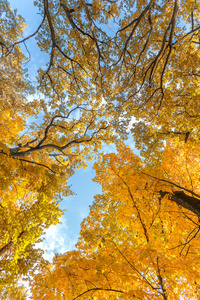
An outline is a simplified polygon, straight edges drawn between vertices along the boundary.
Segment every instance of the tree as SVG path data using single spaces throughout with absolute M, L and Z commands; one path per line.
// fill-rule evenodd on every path
M 56 223 L 62 213 L 58 207 L 60 192 L 64 195 L 68 195 L 70 190 L 66 183 L 77 167 L 84 167 L 87 160 L 100 149 L 103 143 L 117 142 L 127 136 L 127 128 L 131 128 L 136 144 L 146 161 L 141 161 L 126 150 L 122 150 L 118 155 L 104 157 L 104 163 L 98 167 L 97 171 L 107 175 L 107 180 L 103 182 L 105 175 L 98 174 L 98 179 L 110 194 L 110 187 L 105 184 L 112 182 L 112 196 L 118 197 L 116 203 L 116 209 L 121 218 L 127 213 L 126 221 L 121 221 L 125 225 L 129 219 L 133 221 L 143 243 L 153 243 L 161 248 L 162 222 L 171 222 L 166 211 L 157 233 L 152 225 L 161 213 L 160 202 L 175 208 L 177 203 L 182 209 L 182 226 L 185 230 L 183 235 L 177 221 L 177 215 L 173 218 L 177 234 L 173 235 L 176 241 L 178 235 L 184 256 L 195 243 L 199 231 L 198 218 L 200 213 L 199 200 L 199 150 L 199 66 L 199 2 L 186 0 L 185 1 L 173 0 L 160 2 L 150 1 L 94 1 L 89 3 L 84 0 L 73 1 L 57 0 L 39 0 L 35 2 L 42 17 L 41 23 L 36 31 L 26 38 L 21 35 L 25 25 L 23 19 L 10 8 L 6 0 L 0 1 L 2 28 L 0 32 L 1 58 L 1 77 L 0 92 L 2 104 L 0 134 L 0 148 L 1 164 L 0 177 L 2 226 L 0 252 L 2 260 L 2 279 L 10 285 L 20 277 L 18 262 L 25 264 L 29 252 L 31 253 L 28 264 L 30 271 L 36 262 L 33 244 L 38 241 L 39 237 L 51 223 Z M 38 70 L 38 91 L 45 97 L 27 102 L 27 95 L 34 90 L 26 77 L 23 64 L 26 60 L 19 47 L 33 36 L 37 39 L 39 48 L 50 56 L 45 70 Z M 145 289 L 145 297 L 161 295 L 165 300 L 167 296 L 160 271 L 168 254 L 157 251 L 150 262 L 147 258 L 145 265 L 151 264 L 152 271 L 148 275 L 156 281 L 159 287 L 153 288 L 150 277 L 144 279 L 151 290 Z M 114 259 L 119 262 L 123 258 L 130 267 L 128 254 L 133 249 L 130 243 L 125 256 L 118 245 L 125 244 L 119 233 L 119 244 L 114 248 L 108 243 L 108 254 L 115 250 L 119 255 Z M 108 215 L 113 216 L 112 228 L 118 228 L 118 220 L 109 208 L 110 195 L 104 195 L 106 222 L 111 222 Z M 170 278 L 168 290 L 170 294 L 173 285 L 182 283 L 180 278 L 187 278 L 189 283 L 187 287 L 190 292 L 195 281 L 190 281 L 187 274 L 180 270 L 181 277 Z M 121 165 L 128 159 L 122 155 L 123 151 L 136 163 L 129 175 L 128 169 L 121 170 Z M 120 195 L 133 201 L 136 220 L 132 220 L 131 209 L 128 205 L 122 204 Z M 94 257 L 90 253 L 84 264 L 93 263 L 92 269 L 96 270 L 95 259 L 100 259 L 99 249 Z M 122 283 L 123 288 L 120 293 L 130 298 L 130 288 Z M 195 270 L 196 289 L 198 289 L 197 273 L 193 263 L 187 270 Z M 87 247 L 81 244 L 80 251 L 72 253 L 82 259 L 82 248 Z M 134 204 L 133 189 L 141 208 Z M 170 233 L 167 226 L 166 233 L 168 242 L 173 244 L 173 238 L 168 241 Z M 34 124 L 31 119 L 39 114 L 39 118 Z M 23 274 L 28 274 L 28 268 L 22 267 Z M 152 213 L 146 214 L 146 205 L 150 211 L 153 204 Z M 101 230 L 101 216 L 96 230 Z M 97 287 L 99 282 L 98 276 L 93 279 Z M 141 265 L 139 274 L 146 273 Z M 90 237 L 96 237 L 91 227 Z M 27 224 L 22 224 L 22 218 L 27 220 Z M 120 171 L 127 173 L 121 177 Z M 110 170 L 111 164 L 116 173 Z M 173 254 L 169 261 L 174 262 Z M 137 290 L 137 297 L 142 297 Z M 147 205 L 144 199 L 149 199 Z M 121 228 L 121 235 L 125 230 Z M 12 225 L 11 218 L 15 220 Z
M 97 115 L 107 117 L 107 122 L 124 137 L 126 126 L 133 117 L 137 120 L 132 129 L 137 146 L 149 155 L 153 150 L 154 156 L 162 151 L 163 141 L 168 136 L 177 136 L 182 140 L 198 140 L 198 119 L 199 77 L 199 4 L 194 1 L 184 1 L 172 0 L 161 3 L 141 1 L 96 1 L 89 3 L 82 0 L 76 1 L 40 0 L 35 2 L 42 17 L 41 23 L 36 31 L 31 35 L 7 46 L 9 52 L 13 50 L 28 39 L 37 36 L 38 44 L 41 50 L 49 54 L 49 61 L 45 70 L 40 69 L 38 77 L 40 89 L 48 98 L 48 106 L 50 110 L 62 107 L 65 112 L 69 112 L 69 107 L 76 105 L 84 104 L 95 109 Z M 106 101 L 106 107 L 102 106 L 102 101 Z M 118 121 L 120 117 L 120 127 Z M 67 96 L 67 104 L 65 100 Z
M 30 92 L 34 91 L 29 82 L 23 65 L 26 60 L 20 48 L 22 33 L 24 26 L 23 19 L 9 7 L 8 1 L 1 1 L 0 5 L 2 29 L 1 36 L 1 82 L 0 87 L 1 99 L 0 154 L 1 158 L 0 181 L 1 198 L 0 207 L 1 220 L 0 225 L 1 230 L 0 237 L 0 266 L 2 299 L 6 292 L 5 288 L 12 289 L 17 280 L 22 276 L 28 276 L 42 258 L 41 251 L 35 249 L 35 243 L 40 242 L 40 237 L 50 225 L 58 223 L 63 212 L 58 208 L 62 196 L 68 196 L 71 192 L 67 182 L 69 178 L 74 172 L 75 168 L 84 167 L 86 161 L 96 149 L 100 148 L 103 141 L 111 142 L 113 138 L 105 120 L 103 120 L 99 111 L 94 106 L 87 107 L 85 103 L 79 103 L 68 106 L 56 101 L 54 108 L 49 103 L 39 99 L 31 100 L 27 98 Z M 40 113 L 41 118 L 35 124 L 32 120 Z
M 77 245 L 78 250 L 55 256 L 53 263 L 41 266 L 41 270 L 34 278 L 32 285 L 33 299 L 88 299 L 198 299 L 199 291 L 199 214 L 176 200 L 176 196 L 178 192 L 185 197 L 182 201 L 188 197 L 195 200 L 194 194 L 199 190 L 194 181 L 199 182 L 198 164 L 194 164 L 199 160 L 198 155 L 191 155 L 187 144 L 180 146 L 180 142 L 172 142 L 167 147 L 160 165 L 152 166 L 144 165 L 143 161 L 133 153 L 128 147 L 121 145 L 116 154 L 108 154 L 104 156 L 101 162 L 95 164 L 97 175 L 95 180 L 102 185 L 103 194 L 96 196 L 89 215 L 82 224 L 81 236 Z M 195 187 L 190 192 L 191 184 Z
M 21 203 L 10 206 L 9 204 L 3 206 L 1 203 L 0 210 L 1 219 L 0 226 L 1 224 L 0 247 L 0 268 L 1 276 L 0 291 L 3 291 L 7 286 L 7 292 L 11 287 L 11 291 L 13 290 L 13 286 L 22 275 L 26 280 L 37 267 L 42 258 L 43 251 L 37 248 L 35 244 L 41 240 L 40 237 L 44 234 L 46 229 L 52 224 L 56 224 L 59 222 L 59 218 L 63 213 L 59 207 L 59 202 L 53 194 L 52 192 L 46 193 L 44 192 L 36 196 L 33 203 L 28 203 L 21 201 Z
M 145 152 L 147 157 L 153 152 L 155 157 L 162 154 L 163 142 L 167 136 L 179 136 L 181 140 L 198 140 L 198 115 L 196 111 L 198 107 L 199 79 L 198 67 L 199 59 L 198 33 L 199 29 L 199 4 L 194 1 L 190 2 L 169 1 L 158 5 L 153 1 L 148 2 L 138 1 L 136 6 L 133 1 L 105 1 L 90 3 L 83 1 L 70 1 L 70 5 L 65 1 L 40 0 L 35 2 L 42 16 L 42 21 L 35 33 L 25 38 L 9 44 L 7 48 L 8 54 L 28 39 L 37 36 L 38 44 L 42 51 L 48 52 L 50 58 L 46 70 L 40 69 L 38 78 L 40 89 L 48 98 L 48 108 L 53 114 L 45 114 L 44 132 L 51 123 L 56 131 L 60 129 L 54 121 L 63 121 L 74 106 L 83 109 L 87 108 L 81 121 L 85 124 L 82 126 L 81 139 L 87 127 L 91 122 L 96 130 L 95 134 L 102 128 L 106 128 L 94 120 L 100 120 L 103 116 L 107 118 L 106 139 L 112 139 L 110 135 L 113 130 L 124 138 L 127 126 L 133 117 L 137 120 L 132 129 L 137 146 Z M 38 137 L 34 136 L 34 139 L 28 139 L 22 146 L 29 145 Z M 74 140 L 74 136 L 61 146 L 66 146 Z M 39 150 L 38 146 L 43 139 L 32 145 Z M 67 127 L 67 135 L 70 128 Z M 107 132 L 111 126 L 112 130 Z M 110 27 L 114 28 L 111 32 Z M 103 100 L 106 104 L 102 105 Z
M 23 287 L 25 286 L 19 286 L 19 284 L 15 286 L 13 284 L 13 286 L 11 291 L 6 290 L 6 289 L 5 287 L 1 293 L 1 299 L 4 300 L 9 299 L 14 300 L 16 299 L 23 300 L 27 299 L 27 290 Z
M 199 116 L 199 67 L 199 4 L 195 1 L 184 1 L 174 0 L 157 3 L 153 1 L 96 1 L 89 3 L 82 0 L 78 1 L 45 1 L 36 2 L 43 16 L 43 22 L 38 37 L 39 46 L 50 55 L 50 60 L 47 70 L 40 71 L 40 80 L 44 82 L 41 90 L 51 95 L 59 97 L 68 96 L 70 104 L 76 102 L 77 96 L 92 103 L 101 102 L 102 97 L 107 103 L 104 115 L 115 116 L 110 121 L 117 131 L 119 128 L 117 122 L 120 118 L 120 130 L 122 130 L 122 123 L 126 126 L 133 116 L 137 121 L 132 129 L 136 145 L 149 155 L 153 152 L 156 156 L 162 152 L 163 142 L 167 136 L 177 136 L 182 140 L 198 141 L 199 124 L 198 120 Z M 57 82 L 55 78 L 62 78 L 67 76 L 67 80 Z

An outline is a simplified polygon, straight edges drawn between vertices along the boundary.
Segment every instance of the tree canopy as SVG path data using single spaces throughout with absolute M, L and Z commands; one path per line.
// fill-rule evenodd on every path
M 37 30 L 28 36 L 24 36 L 25 20 L 11 8 L 7 0 L 0 0 L 0 7 L 0 79 L 0 99 L 1 103 L 0 120 L 0 187 L 1 193 L 0 212 L 1 216 L 0 229 L 0 291 L 2 299 L 26 299 L 25 290 L 19 283 L 19 278 L 32 278 L 32 299 L 199 299 L 200 280 L 199 267 L 199 219 L 200 213 L 199 168 L 199 123 L 200 111 L 199 104 L 200 68 L 200 4 L 195 0 L 144 1 L 138 0 L 93 0 L 89 2 L 82 0 L 39 0 L 33 2 L 42 18 Z M 100 160 L 95 164 L 96 180 L 102 187 L 102 194 L 96 196 L 88 217 L 83 222 L 76 250 L 55 256 L 53 263 L 44 261 L 41 250 L 35 247 L 41 236 L 51 224 L 57 224 L 63 211 L 58 207 L 62 197 L 72 193 L 67 183 L 77 168 L 85 167 L 88 160 L 98 156 Z M 36 38 L 40 50 L 47 54 L 48 60 L 45 67 L 38 66 L 37 84 L 31 83 L 25 66 L 28 61 L 23 45 L 31 57 L 31 49 L 27 49 L 26 41 Z M 103 155 L 101 148 L 105 144 L 116 143 L 117 153 Z M 130 133 L 140 156 L 136 156 L 124 143 Z
M 96 196 L 89 215 L 82 223 L 81 236 L 77 244 L 77 250 L 63 254 L 56 255 L 52 264 L 42 264 L 39 273 L 34 277 L 32 293 L 34 299 L 41 299 L 42 295 L 46 299 L 174 299 L 198 299 L 199 295 L 199 212 L 193 213 L 187 206 L 187 198 L 199 202 L 199 196 L 193 197 L 194 193 L 188 189 L 192 177 L 199 178 L 199 171 L 197 175 L 192 167 L 191 177 L 185 175 L 194 163 L 194 158 L 185 163 L 187 148 L 183 146 L 182 152 L 173 145 L 168 145 L 168 151 L 165 152 L 161 166 L 145 166 L 139 157 L 133 154 L 128 147 L 121 145 L 117 153 L 105 155 L 101 161 L 95 165 L 97 175 L 95 180 L 102 185 L 103 193 Z M 182 166 L 179 170 L 167 169 L 170 159 L 180 162 Z M 194 207 L 198 210 L 198 205 Z

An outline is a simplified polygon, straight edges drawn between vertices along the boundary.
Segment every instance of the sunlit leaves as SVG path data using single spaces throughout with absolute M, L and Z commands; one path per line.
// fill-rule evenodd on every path
M 182 189 L 192 189 L 191 180 L 187 177 L 185 172 L 194 172 L 193 167 L 198 160 L 197 156 L 188 157 L 188 165 L 185 164 L 185 156 L 188 149 L 179 143 L 171 143 L 167 145 L 161 165 L 146 165 L 127 147 L 120 145 L 117 153 L 104 155 L 100 162 L 95 164 L 96 176 L 95 180 L 102 185 L 103 195 L 97 195 L 93 204 L 90 208 L 89 216 L 83 221 L 80 232 L 81 236 L 77 244 L 77 250 L 55 256 L 52 265 L 41 265 L 40 273 L 35 276 L 32 285 L 33 299 L 39 299 L 44 296 L 48 299 L 87 299 L 91 296 L 95 299 L 177 299 L 197 299 L 198 283 L 200 278 L 199 269 L 199 225 L 198 216 L 183 207 L 177 205 L 173 199 L 173 193 L 179 189 L 176 184 L 182 185 Z M 161 191 L 171 192 L 171 196 L 161 197 Z M 198 166 L 197 166 L 195 178 L 199 178 Z M 172 170 L 167 169 L 168 162 Z
M 34 2 L 42 17 L 41 23 L 33 35 L 21 40 L 24 20 L 10 8 L 7 1 L 1 1 L 1 61 L 1 74 L 0 93 L 2 108 L 0 115 L 0 149 L 1 161 L 0 178 L 1 202 L 0 207 L 1 221 L 1 279 L 9 287 L 21 276 L 32 272 L 41 255 L 33 246 L 47 227 L 58 222 L 62 213 L 58 208 L 61 195 L 66 196 L 71 193 L 66 183 L 76 168 L 86 167 L 86 161 L 96 155 L 104 142 L 118 144 L 118 153 L 102 156 L 95 166 L 97 174 L 95 180 L 102 185 L 103 194 L 96 196 L 89 215 L 82 224 L 81 237 L 77 245 L 78 250 L 55 257 L 53 266 L 44 263 L 35 278 L 33 293 L 35 299 L 89 298 L 100 299 L 168 299 L 189 299 L 198 295 L 199 277 L 199 247 L 198 243 L 200 206 L 199 201 L 199 8 L 197 1 L 189 0 L 181 2 L 177 0 L 163 1 L 93 1 L 38 0 Z M 23 41 L 37 35 L 38 47 L 50 56 L 45 68 L 39 65 L 38 78 L 38 90 L 45 99 L 27 101 L 27 93 L 33 91 L 25 75 L 23 64 L 26 60 L 20 48 Z M 145 160 L 136 156 L 120 142 L 125 136 L 130 128 L 137 146 Z M 27 124 L 40 112 L 38 123 Z M 23 290 L 13 291 L 10 297 L 18 293 L 23 298 Z M 2 298 L 6 291 L 2 288 Z

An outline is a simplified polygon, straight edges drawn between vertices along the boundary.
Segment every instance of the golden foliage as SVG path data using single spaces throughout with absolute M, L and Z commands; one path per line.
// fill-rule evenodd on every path
M 199 247 L 198 243 L 200 207 L 199 202 L 199 122 L 200 48 L 199 3 L 194 0 L 145 1 L 141 0 L 93 1 L 89 3 L 84 0 L 38 0 L 34 2 L 43 18 L 37 30 L 28 37 L 23 37 L 24 19 L 10 8 L 7 0 L 1 0 L 0 5 L 0 44 L 1 48 L 0 69 L 0 99 L 1 103 L 0 120 L 0 189 L 1 193 L 0 212 L 0 257 L 1 297 L 24 299 L 25 295 L 23 289 L 17 289 L 16 281 L 23 275 L 30 276 L 38 263 L 42 261 L 39 272 L 32 283 L 34 299 L 169 299 L 199 299 Z M 118 144 L 118 152 L 102 156 L 95 166 L 97 174 L 95 180 L 102 185 L 103 195 L 97 195 L 86 220 L 82 223 L 81 236 L 75 251 L 56 256 L 52 265 L 43 261 L 41 252 L 34 247 L 46 228 L 57 223 L 63 212 L 59 208 L 60 197 L 71 194 L 67 181 L 76 168 L 85 167 L 86 161 L 96 155 L 104 143 L 114 143 Z M 35 36 L 41 50 L 50 56 L 45 69 L 39 68 L 37 90 L 45 98 L 32 100 L 27 96 L 35 90 L 30 84 L 23 66 L 26 60 L 20 45 Z M 141 157 L 137 157 L 121 141 L 127 137 L 127 130 L 131 130 L 137 148 L 141 150 Z M 38 121 L 32 121 L 39 115 Z

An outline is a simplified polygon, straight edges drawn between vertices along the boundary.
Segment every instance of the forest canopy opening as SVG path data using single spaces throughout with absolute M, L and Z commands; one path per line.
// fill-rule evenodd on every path
M 200 119 L 200 4 L 195 0 L 144 1 L 140 0 L 43 0 L 33 1 L 41 20 L 35 30 L 27 33 L 25 20 L 27 15 L 21 16 L 12 8 L 7 0 L 0 0 L 0 7 L 0 158 L 0 215 L 0 299 L 29 299 L 28 293 L 20 280 L 26 278 L 29 282 L 33 299 L 199 299 L 200 279 L 199 266 L 200 166 L 199 161 Z M 75 250 L 56 254 L 52 263 L 44 259 L 42 250 L 35 247 L 48 227 L 58 224 L 64 212 L 59 206 L 62 197 L 68 197 L 72 192 L 68 183 L 77 168 L 84 168 L 93 157 L 98 158 L 94 166 L 96 173 L 95 181 L 102 186 L 102 193 L 95 196 L 89 214 L 81 224 L 80 236 Z M 34 60 L 35 45 L 30 42 L 35 40 L 41 52 L 45 53 L 45 62 L 35 64 L 37 79 L 31 83 L 31 68 L 26 70 Z M 136 149 L 140 151 L 140 156 L 135 155 L 125 143 L 131 133 Z M 117 151 L 113 153 L 102 153 L 105 146 L 115 145 Z

